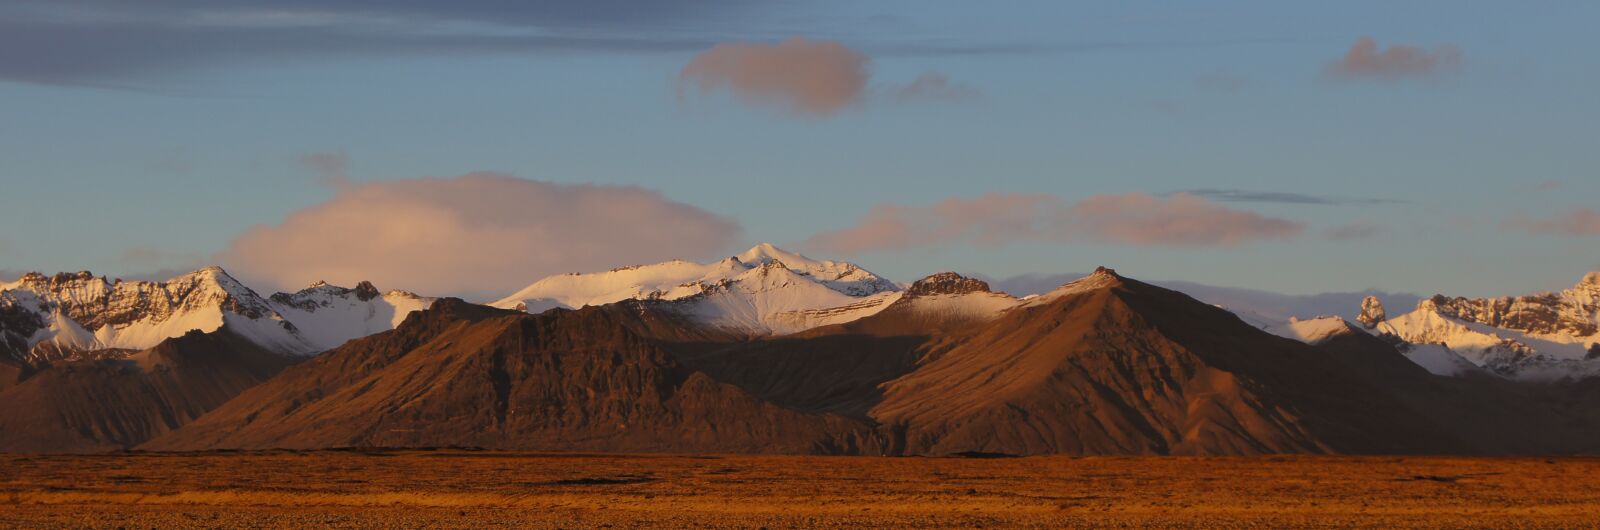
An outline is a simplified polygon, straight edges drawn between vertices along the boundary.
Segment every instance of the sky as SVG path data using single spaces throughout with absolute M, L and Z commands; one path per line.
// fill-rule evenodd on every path
M 550 275 L 676 258 L 710 260 L 765 240 L 818 257 L 849 260 L 901 281 L 948 269 L 999 277 L 1117 268 L 1123 275 L 1304 294 L 1368 289 L 1479 296 L 1561 289 L 1600 266 L 1600 149 L 1596 149 L 1600 65 L 1591 34 L 1600 6 L 1592 2 L 1217 2 L 1180 6 L 1119 2 L 818 1 L 388 1 L 12 0 L 0 9 L 0 235 L 0 277 L 30 269 L 151 278 L 218 262 L 261 289 L 294 288 L 318 279 L 488 298 Z

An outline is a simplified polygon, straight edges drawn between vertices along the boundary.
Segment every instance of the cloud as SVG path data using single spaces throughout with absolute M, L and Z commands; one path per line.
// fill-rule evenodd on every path
M 544 0 L 525 2 L 474 0 L 443 2 L 356 0 L 254 0 L 223 2 L 200 0 L 152 0 L 133 3 L 108 0 L 15 0 L 0 3 L 0 79 L 33 83 L 147 90 L 156 80 L 195 70 L 277 60 L 315 59 L 356 55 L 411 55 L 427 53 L 565 51 L 685 51 L 705 48 L 719 39 L 705 33 L 732 26 L 733 15 L 746 11 L 746 3 L 727 0 L 666 0 L 646 2 L 619 0 Z
M 1517 231 L 1537 235 L 1587 236 L 1600 235 L 1600 212 L 1590 208 L 1584 207 L 1570 210 L 1565 213 L 1546 218 L 1537 218 L 1519 215 L 1507 222 L 1505 227 Z
M 1202 188 L 1181 191 L 1174 193 L 1192 195 L 1222 202 L 1266 203 L 1317 205 L 1363 205 L 1402 204 L 1408 201 L 1380 198 L 1354 198 L 1314 195 L 1286 192 L 1271 192 L 1217 188 Z
M 349 162 L 349 156 L 341 151 L 336 152 L 314 152 L 303 155 L 297 160 L 303 165 L 318 172 L 321 176 L 342 176 L 347 174 Z
M 854 103 L 861 97 L 870 76 L 867 56 L 836 42 L 808 40 L 796 37 L 774 45 L 751 43 L 726 43 L 718 44 L 694 57 L 680 72 L 680 94 L 685 86 L 696 87 L 702 94 L 725 89 L 745 103 L 778 105 L 798 114 L 828 115 Z
M 1565 182 L 1561 180 L 1552 179 L 1543 181 L 1534 185 L 1532 189 L 1535 191 L 1552 191 L 1564 188 Z
M 1401 44 L 1392 44 L 1386 49 L 1380 50 L 1375 40 L 1364 35 L 1356 41 L 1342 58 L 1327 65 L 1328 74 L 1335 77 L 1352 79 L 1363 78 L 1388 79 L 1417 78 L 1429 77 L 1454 71 L 1460 67 L 1463 61 L 1462 53 L 1457 47 L 1447 44 L 1439 46 L 1433 50 Z
M 890 98 L 898 102 L 936 101 L 953 102 L 969 101 L 978 98 L 980 94 L 978 90 L 966 85 L 952 82 L 947 75 L 940 72 L 926 72 L 911 82 L 894 88 L 890 92 Z
M 324 151 L 308 153 L 299 157 L 297 161 L 303 166 L 314 171 L 317 175 L 320 182 L 336 189 L 349 185 L 348 171 L 349 163 L 348 154 L 342 151 Z
M 676 258 L 697 259 L 723 251 L 737 236 L 740 228 L 732 221 L 639 187 L 555 183 L 527 180 L 497 173 L 474 173 L 452 178 L 424 178 L 353 184 L 338 191 L 329 201 L 291 213 L 280 224 L 256 227 L 235 239 L 218 259 L 245 280 L 265 282 L 279 289 L 297 289 L 320 279 L 345 285 L 367 279 L 384 288 L 401 288 L 429 294 L 497 297 L 550 274 L 608 269 L 619 263 L 644 263 Z
M 813 235 L 806 245 L 823 250 L 845 254 L 959 244 L 994 245 L 1022 241 L 1068 242 L 1091 241 L 1125 245 L 1183 247 L 1232 246 L 1256 241 L 1295 238 L 1305 230 L 1301 223 L 1229 208 L 1200 197 L 1182 193 L 1164 198 L 1141 193 L 1090 196 L 1073 204 L 1051 194 L 1013 194 L 988 194 L 974 198 L 951 198 L 927 207 L 911 207 L 884 203 L 872 208 L 857 226 Z
M 1363 221 L 1351 223 L 1334 227 L 1328 230 L 1327 237 L 1332 240 L 1339 241 L 1344 241 L 1369 238 L 1376 235 L 1381 232 L 1381 227 L 1374 224 Z

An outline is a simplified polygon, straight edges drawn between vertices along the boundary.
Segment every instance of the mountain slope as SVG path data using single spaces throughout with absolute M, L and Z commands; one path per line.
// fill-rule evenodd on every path
M 1104 269 L 1010 311 L 937 357 L 925 359 L 915 372 L 885 384 L 883 401 L 869 411 L 872 417 L 902 435 L 905 452 L 943 454 L 969 451 L 1016 454 L 1250 454 L 1292 452 L 1381 453 L 1455 450 L 1461 446 L 1376 388 L 1349 374 L 1324 354 L 1302 344 L 1264 334 L 1228 313 L 1175 292 L 1126 279 Z
M 149 449 L 377 446 L 477 446 L 502 449 L 618 451 L 775 452 L 822 453 L 875 451 L 877 440 L 867 425 L 837 416 L 804 413 L 775 406 L 683 366 L 642 331 L 636 303 L 522 315 L 447 300 L 407 318 L 396 330 L 356 340 L 285 372 L 181 430 L 146 444 Z
M 241 391 L 263 381 L 298 359 L 267 352 L 251 341 L 225 330 L 208 333 L 191 332 L 121 359 L 93 360 L 54 363 L 30 372 L 26 378 L 8 387 L 0 386 L 0 452 L 86 452 L 126 449 L 172 430 L 231 399 Z
M 870 421 L 867 411 L 883 397 L 879 385 L 915 370 L 917 361 L 946 344 L 946 337 L 966 328 L 984 325 L 1021 302 L 1009 296 L 990 292 L 986 283 L 951 273 L 941 273 L 916 281 L 882 311 L 847 322 L 814 328 L 796 334 L 751 340 L 686 342 L 670 345 L 683 362 L 720 380 L 739 386 L 760 398 L 788 407 L 809 411 L 835 413 Z

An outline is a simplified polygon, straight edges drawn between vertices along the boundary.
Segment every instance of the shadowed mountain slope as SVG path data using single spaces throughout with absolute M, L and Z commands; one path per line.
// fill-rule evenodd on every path
M 209 333 L 191 332 L 122 359 L 63 362 L 26 369 L 21 380 L 8 387 L 0 386 L 0 452 L 90 452 L 126 449 L 182 426 L 300 359 L 266 352 L 252 342 L 224 329 Z
M 798 412 L 757 400 L 744 391 L 682 366 L 646 332 L 649 325 L 633 303 L 527 315 L 447 300 L 411 316 L 394 331 L 351 342 L 258 387 L 183 430 L 145 445 L 152 449 L 474 446 L 501 449 L 697 452 L 840 453 L 878 452 L 875 435 L 866 424 L 837 416 Z

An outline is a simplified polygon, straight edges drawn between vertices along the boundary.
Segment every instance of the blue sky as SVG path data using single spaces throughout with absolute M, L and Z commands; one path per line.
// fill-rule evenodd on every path
M 691 9 L 634 15 L 571 9 L 558 2 L 524 12 L 487 2 L 395 14 L 357 1 L 230 13 L 250 30 L 325 31 L 400 19 L 454 35 L 581 35 L 580 44 L 467 45 L 331 39 L 327 47 L 296 50 L 272 40 L 254 49 L 226 35 L 189 35 L 172 45 L 118 52 L 118 42 L 51 42 L 50 27 L 112 22 L 143 43 L 193 30 L 208 13 L 180 0 L 160 0 L 138 18 L 102 2 L 21 3 L 0 10 L 0 26 L 37 28 L 42 36 L 1 37 L 0 127 L 0 270 L 92 270 L 115 276 L 186 266 L 209 259 L 254 225 L 273 224 L 336 195 L 299 158 L 314 151 L 343 153 L 353 182 L 495 171 L 550 182 L 638 185 L 737 222 L 742 231 L 726 251 L 760 240 L 801 247 L 816 232 L 849 228 L 881 202 L 914 207 L 989 193 L 1046 193 L 1071 201 L 1095 195 L 1211 189 L 1304 194 L 1333 204 L 1217 201 L 1227 207 L 1305 224 L 1300 237 L 1223 246 L 1153 246 L 1101 241 L 1025 240 L 994 244 L 959 241 L 841 256 L 899 280 L 951 269 L 999 276 L 1088 270 L 1105 263 L 1128 275 L 1305 293 L 1369 288 L 1468 295 L 1508 294 L 1565 287 L 1600 265 L 1600 236 L 1588 232 L 1530 233 L 1506 226 L 1516 215 L 1544 218 L 1587 207 L 1600 192 L 1594 125 L 1600 118 L 1600 57 L 1593 53 L 1592 27 L 1600 8 L 1588 1 L 1514 5 L 1498 2 L 1216 2 L 1180 7 L 1114 2 L 817 2 L 804 5 L 708 2 Z M 796 36 L 840 43 L 871 58 L 867 91 L 859 101 L 826 116 L 800 116 L 773 106 L 746 105 L 722 93 L 679 97 L 679 71 L 715 42 L 773 43 Z M 1363 35 L 1388 45 L 1460 49 L 1458 70 L 1397 78 L 1337 79 L 1326 72 Z M 892 102 L 886 92 L 933 70 L 977 94 L 957 101 Z M 1331 241 L 1325 231 L 1354 223 L 1373 228 L 1367 237 Z M 307 27 L 288 15 L 319 18 Z

